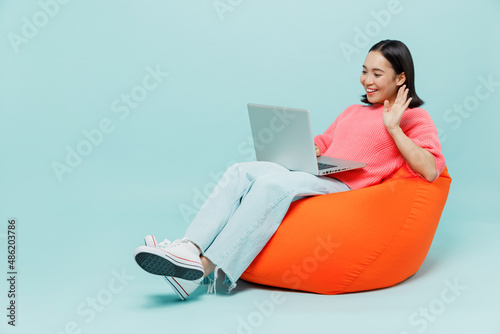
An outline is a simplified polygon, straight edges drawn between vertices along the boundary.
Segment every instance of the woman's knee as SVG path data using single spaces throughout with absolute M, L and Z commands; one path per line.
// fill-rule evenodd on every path
M 255 170 L 256 166 L 255 167 L 255 162 L 251 161 L 253 162 L 238 162 L 233 164 L 227 168 L 225 172 L 222 176 L 219 182 L 219 183 L 226 184 L 230 182 L 234 181 L 238 179 L 243 175 L 245 175 L 252 174 L 251 170 Z
M 238 162 L 233 164 L 226 169 L 225 174 L 228 177 L 233 177 L 237 175 L 242 171 L 244 171 L 250 168 L 249 166 L 249 162 Z
M 282 191 L 286 191 L 299 188 L 306 188 L 311 186 L 315 181 L 316 176 L 307 173 L 297 172 L 287 171 L 280 171 L 261 176 L 255 180 L 259 187 L 265 187 L 269 189 L 279 189 Z
M 289 188 L 294 182 L 290 171 L 280 171 L 260 176 L 255 179 L 253 187 L 268 190 L 266 191 L 277 190 L 283 191 Z

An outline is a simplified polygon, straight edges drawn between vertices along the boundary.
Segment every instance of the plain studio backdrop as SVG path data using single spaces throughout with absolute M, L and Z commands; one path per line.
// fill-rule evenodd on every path
M 0 13 L 0 269 L 8 279 L 8 220 L 16 217 L 16 298 L 8 297 L 10 283 L 2 278 L 0 296 L 2 333 L 140 333 L 150 331 L 224 333 L 327 332 L 344 333 L 500 333 L 497 280 L 500 230 L 498 218 L 499 197 L 498 156 L 500 109 L 499 0 L 460 1 L 319 1 L 251 0 L 157 1 L 1 0 Z M 322 133 L 347 106 L 358 103 L 363 91 L 358 78 L 369 47 L 383 39 L 399 39 L 408 45 L 415 61 L 417 91 L 437 126 L 452 181 L 450 194 L 431 250 L 419 273 L 406 282 L 389 289 L 341 296 L 325 296 L 287 291 L 280 300 L 269 299 L 273 289 L 241 282 L 233 295 L 208 296 L 198 291 L 190 302 L 181 303 L 160 278 L 145 274 L 133 261 L 133 250 L 147 233 L 162 238 L 178 239 L 225 169 L 234 162 L 255 160 L 246 106 L 248 102 L 310 109 L 314 134 Z M 16 300 L 16 327 L 8 325 L 10 300 Z

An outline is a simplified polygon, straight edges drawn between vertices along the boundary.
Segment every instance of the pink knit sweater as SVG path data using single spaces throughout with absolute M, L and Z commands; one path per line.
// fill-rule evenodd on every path
M 340 114 L 330 127 L 322 134 L 315 137 L 314 142 L 320 149 L 321 154 L 331 157 L 365 162 L 367 166 L 365 168 L 333 174 L 330 176 L 340 180 L 346 184 L 352 189 L 358 189 L 381 183 L 386 177 L 390 176 L 405 164 L 411 174 L 421 176 L 413 171 L 406 162 L 384 125 L 382 115 L 384 105 L 376 104 L 372 106 L 352 105 Z M 423 108 L 412 108 L 405 111 L 400 122 L 400 126 L 405 134 L 419 146 L 429 151 L 435 158 L 437 174 L 440 175 L 445 166 L 445 160 L 442 154 L 437 132 L 431 117 Z

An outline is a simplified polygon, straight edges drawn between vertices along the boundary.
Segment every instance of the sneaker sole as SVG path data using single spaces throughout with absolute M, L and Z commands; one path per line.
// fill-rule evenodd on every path
M 139 252 L 135 257 L 136 261 L 141 268 L 150 273 L 156 275 L 176 277 L 188 280 L 197 280 L 203 276 L 204 272 L 202 267 L 190 266 L 180 262 L 174 258 L 170 258 L 167 253 L 163 256 L 158 255 L 146 252 Z

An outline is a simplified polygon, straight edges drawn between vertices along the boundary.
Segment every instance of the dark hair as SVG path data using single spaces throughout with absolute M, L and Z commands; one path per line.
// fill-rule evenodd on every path
M 413 98 L 409 105 L 409 108 L 413 108 L 421 106 L 425 102 L 418 97 L 415 88 L 415 77 L 413 61 L 410 51 L 405 44 L 397 40 L 383 40 L 372 46 L 369 52 L 374 51 L 379 51 L 391 65 L 397 75 L 398 75 L 404 72 L 407 80 L 404 83 L 409 90 L 408 94 L 408 98 Z M 361 102 L 371 105 L 373 104 L 368 101 L 366 94 L 362 96 Z

